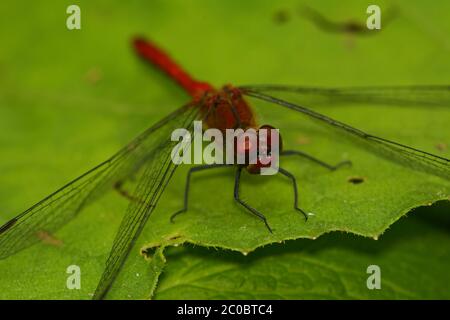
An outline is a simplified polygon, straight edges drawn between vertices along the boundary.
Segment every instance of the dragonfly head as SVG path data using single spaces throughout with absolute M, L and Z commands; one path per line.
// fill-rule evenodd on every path
M 256 143 L 246 143 L 238 147 L 237 152 L 245 152 L 247 161 L 246 166 L 247 171 L 252 174 L 260 174 L 262 169 L 278 166 L 279 155 L 282 150 L 282 141 L 280 133 L 273 126 L 267 125 L 261 125 L 256 131 Z

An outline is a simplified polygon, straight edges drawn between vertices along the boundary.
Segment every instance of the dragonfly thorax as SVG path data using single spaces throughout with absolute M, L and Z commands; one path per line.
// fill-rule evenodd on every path
M 241 129 L 254 128 L 257 126 L 255 116 L 249 104 L 244 99 L 240 90 L 230 85 L 226 85 L 221 90 L 215 91 L 210 91 L 206 92 L 204 97 L 199 102 L 202 109 L 205 115 L 205 122 L 209 128 L 216 128 L 224 132 L 226 129 L 230 129 L 243 128 Z

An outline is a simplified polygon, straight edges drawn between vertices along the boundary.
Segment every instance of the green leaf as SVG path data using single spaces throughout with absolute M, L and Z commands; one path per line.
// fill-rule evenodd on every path
M 209 2 L 155 1 L 150 4 L 103 1 L 80 1 L 83 29 L 69 32 L 65 26 L 66 8 L 70 3 L 31 4 L 25 1 L 7 2 L 0 5 L 10 18 L 0 21 L 0 33 L 3 43 L 0 55 L 0 107 L 1 149 L 0 225 L 69 181 L 107 158 L 143 130 L 189 100 L 176 85 L 138 60 L 130 48 L 130 37 L 141 33 L 158 42 L 193 74 L 218 86 L 230 82 L 236 85 L 258 83 L 328 86 L 435 83 L 447 83 L 449 74 L 447 33 L 450 29 L 445 3 L 437 10 L 419 1 L 398 2 L 402 13 L 382 33 L 367 37 L 323 33 L 298 15 L 298 1 L 275 2 L 247 1 Z M 417 172 L 376 156 L 321 128 L 298 114 L 251 100 L 261 122 L 280 127 L 286 147 L 304 151 L 332 164 L 349 158 L 354 166 L 331 173 L 302 159 L 283 159 L 283 166 L 294 174 L 299 183 L 301 207 L 314 214 L 307 223 L 293 208 L 293 194 L 291 182 L 282 177 L 243 176 L 242 197 L 264 213 L 275 232 L 271 235 L 261 222 L 237 205 L 233 199 L 233 169 L 202 173 L 192 179 L 189 211 L 178 217 L 175 224 L 169 224 L 169 216 L 181 208 L 187 166 L 178 169 L 111 291 L 110 298 L 147 298 L 151 296 L 165 263 L 162 251 L 165 247 L 186 242 L 206 247 L 227 248 L 247 253 L 265 245 L 297 238 L 317 238 L 322 234 L 338 230 L 376 238 L 412 208 L 449 198 L 449 181 Z M 43 298 L 90 299 L 100 277 L 115 234 L 128 201 L 112 192 L 53 235 L 43 235 L 44 242 L 0 262 L 0 298 Z M 450 153 L 445 147 L 450 137 L 447 120 L 450 116 L 448 108 L 408 108 L 404 106 L 380 106 L 346 105 L 334 108 L 316 105 L 307 105 L 330 116 L 372 133 L 429 151 L 448 158 Z M 364 22 L 366 5 L 354 0 L 345 5 L 325 0 L 315 7 L 338 20 L 356 16 Z M 67 266 L 80 265 L 82 274 L 81 290 L 66 289 Z M 283 25 L 273 19 L 279 10 L 288 10 L 290 19 Z M 156 256 L 148 263 L 140 251 L 155 251 Z M 350 183 L 351 177 L 363 177 L 364 183 Z M 337 242 L 345 241 L 346 236 L 329 235 Z
M 333 233 L 325 235 L 316 240 L 299 240 L 267 246 L 247 256 L 228 251 L 214 251 L 199 247 L 171 248 L 166 252 L 168 263 L 159 285 L 155 299 L 450 299 L 450 293 L 448 289 L 450 283 L 448 246 L 435 245 L 449 243 L 450 236 L 449 204 L 443 202 L 430 208 L 422 208 L 392 227 L 380 240 L 376 241 L 342 233 Z M 373 264 L 380 268 L 381 289 L 368 290 L 367 280 L 372 273 L 367 274 L 367 268 Z

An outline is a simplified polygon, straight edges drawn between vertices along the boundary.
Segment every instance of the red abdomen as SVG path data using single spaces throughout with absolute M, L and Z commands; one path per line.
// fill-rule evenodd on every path
M 220 90 L 216 90 L 208 83 L 195 80 L 164 52 L 152 43 L 141 38 L 136 38 L 133 42 L 134 47 L 139 55 L 165 73 L 176 82 L 194 99 L 194 103 L 200 104 L 203 112 L 207 115 L 206 120 L 206 125 L 210 128 L 216 128 L 222 131 L 227 129 L 256 127 L 256 123 L 254 115 L 251 109 L 242 96 L 239 90 L 229 85 Z

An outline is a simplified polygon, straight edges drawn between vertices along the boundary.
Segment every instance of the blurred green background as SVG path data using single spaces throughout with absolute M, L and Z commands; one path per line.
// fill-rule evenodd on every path
M 131 38 L 137 34 L 146 36 L 160 44 L 197 77 L 214 85 L 279 84 L 314 86 L 449 84 L 450 22 L 447 18 L 450 3 L 442 1 L 376 1 L 382 10 L 395 6 L 399 13 L 380 33 L 373 35 L 325 32 L 299 13 L 303 4 L 313 7 L 334 21 L 356 20 L 365 23 L 367 6 L 374 2 L 358 1 L 179 1 L 42 1 L 38 4 L 22 1 L 1 2 L 0 97 L 0 225 L 60 186 L 108 157 L 151 124 L 189 100 L 175 84 L 137 59 L 130 45 Z M 181 205 L 181 197 L 186 170 L 179 170 L 162 200 L 161 208 L 138 243 L 111 294 L 111 298 L 160 298 L 164 299 L 209 298 L 323 298 L 340 299 L 363 298 L 450 298 L 448 201 L 418 210 L 398 222 L 379 241 L 355 236 L 349 232 L 375 237 L 411 208 L 448 197 L 448 185 L 434 178 L 411 177 L 408 171 L 390 177 L 398 169 L 375 158 L 361 156 L 360 165 L 329 178 L 317 170 L 318 179 L 308 164 L 295 170 L 302 182 L 313 186 L 305 191 L 306 205 L 325 212 L 317 223 L 292 227 L 283 225 L 297 220 L 287 208 L 277 208 L 292 197 L 289 185 L 281 182 L 262 185 L 260 191 L 245 196 L 256 203 L 264 203 L 260 195 L 285 187 L 278 197 L 264 204 L 274 212 L 271 217 L 281 234 L 270 237 L 259 223 L 234 206 L 231 196 L 232 174 L 207 175 L 196 182 L 204 191 L 219 185 L 225 189 L 215 196 L 193 191 L 194 212 L 174 226 L 167 224 L 168 215 Z M 0 262 L 0 299 L 47 298 L 89 299 L 101 274 L 108 251 L 127 202 L 111 193 L 106 200 L 93 206 L 55 236 L 63 241 L 63 246 L 41 244 Z M 326 110 L 329 114 L 357 126 L 448 157 L 450 151 L 436 149 L 435 144 L 449 142 L 448 110 L 382 109 L 386 116 L 380 116 L 380 108 L 353 108 Z M 349 156 L 332 143 L 303 146 L 333 163 Z M 277 110 L 261 116 L 263 120 L 272 119 L 295 131 L 287 137 L 294 142 L 300 122 Z M 66 290 L 66 267 L 71 264 L 81 265 L 82 270 L 82 290 Z M 380 265 L 382 270 L 382 290 L 368 290 L 366 286 L 366 267 L 372 264 Z M 367 176 L 377 169 L 370 189 L 354 190 L 342 182 L 352 174 Z M 82 30 L 66 29 L 66 7 L 71 4 L 80 5 Z M 145 243 L 150 247 L 167 246 L 164 257 L 148 262 L 137 253 Z M 330 233 L 316 240 L 301 239 L 264 247 L 247 256 L 219 248 L 248 252 L 260 246 L 289 239 L 310 238 L 334 230 L 343 230 L 349 233 Z M 169 235 L 180 235 L 197 246 L 171 247 Z M 195 226 L 202 220 L 211 227 L 206 232 Z M 221 198 L 224 202 L 216 217 L 213 211 Z M 339 207 L 337 198 L 354 201 Z M 251 232 L 238 228 L 243 223 Z M 217 246 L 218 252 L 204 247 Z

